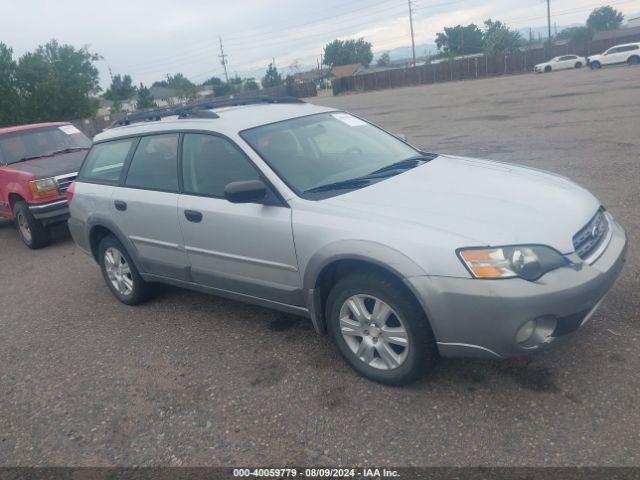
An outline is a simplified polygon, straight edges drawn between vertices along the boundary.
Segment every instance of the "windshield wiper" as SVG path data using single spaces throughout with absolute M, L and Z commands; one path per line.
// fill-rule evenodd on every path
M 41 158 L 45 158 L 64 153 L 71 153 L 77 151 L 84 150 L 88 150 L 88 147 L 72 147 L 44 154 L 27 157 L 24 157 L 12 163 L 17 163 L 37 159 Z
M 334 190 L 347 189 L 352 189 L 363 187 L 369 185 L 372 181 L 364 177 L 360 178 L 355 178 L 337 182 L 327 184 L 318 186 L 304 191 L 305 194 L 310 193 L 314 193 L 330 191 Z
M 433 154 L 429 154 L 425 153 L 420 155 L 399 161 L 387 166 L 381 168 L 370 173 L 368 177 L 377 175 L 383 173 L 395 171 L 400 170 L 406 170 L 411 169 L 423 164 L 437 157 L 437 155 Z

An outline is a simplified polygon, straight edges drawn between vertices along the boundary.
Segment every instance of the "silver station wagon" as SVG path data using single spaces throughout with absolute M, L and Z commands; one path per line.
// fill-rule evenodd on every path
M 245 301 L 310 318 L 318 334 L 328 331 L 343 356 L 358 373 L 378 382 L 399 385 L 414 381 L 433 366 L 438 355 L 501 358 L 537 352 L 561 341 L 588 321 L 622 270 L 626 249 L 626 233 L 592 194 L 561 176 L 510 164 L 427 153 L 355 115 L 291 99 L 257 99 L 208 104 L 207 109 L 160 112 L 151 120 L 114 128 L 98 135 L 70 191 L 70 230 L 78 246 L 96 260 L 113 295 L 130 306 L 149 298 L 151 283 L 161 282 Z

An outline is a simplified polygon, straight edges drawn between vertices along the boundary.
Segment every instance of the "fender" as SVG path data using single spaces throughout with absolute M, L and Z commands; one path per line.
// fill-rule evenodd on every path
M 118 240 L 125 248 L 131 257 L 137 270 L 142 273 L 145 273 L 140 267 L 142 264 L 137 249 L 133 243 L 111 219 L 98 215 L 91 215 L 87 220 L 88 241 L 90 242 L 90 234 L 94 227 L 103 227 L 111 231 Z
M 325 320 L 322 314 L 322 306 L 317 285 L 320 274 L 327 265 L 339 260 L 358 260 L 368 262 L 390 271 L 400 278 L 410 290 L 415 292 L 411 284 L 405 281 L 406 278 L 426 275 L 425 270 L 404 254 L 392 248 L 376 242 L 361 240 L 342 240 L 327 245 L 318 250 L 308 261 L 304 270 L 303 279 L 303 287 L 306 294 L 307 306 L 316 331 L 323 334 L 326 329 Z

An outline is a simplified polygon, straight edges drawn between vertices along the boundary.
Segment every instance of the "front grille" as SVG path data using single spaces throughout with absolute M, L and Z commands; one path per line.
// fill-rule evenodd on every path
M 77 174 L 61 177 L 57 177 L 58 187 L 60 193 L 62 194 L 66 193 L 67 190 L 70 184 L 77 178 Z
M 599 248 L 607 236 L 610 227 L 607 219 L 604 213 L 604 209 L 601 208 L 585 227 L 582 228 L 573 238 L 573 244 L 575 251 L 580 258 L 586 259 Z

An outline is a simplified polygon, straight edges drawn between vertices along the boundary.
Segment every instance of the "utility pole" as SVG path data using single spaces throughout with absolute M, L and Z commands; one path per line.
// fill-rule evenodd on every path
M 415 41 L 414 37 L 413 16 L 412 1 L 413 0 L 408 0 L 409 15 L 410 25 L 411 36 L 412 46 L 413 65 L 415 68 L 416 64 Z
M 550 0 L 546 0 L 547 4 L 547 8 L 548 26 L 548 40 L 549 48 L 551 48 L 552 41 L 551 36 L 551 17 Z
M 226 79 L 226 83 L 229 83 L 229 81 L 227 69 L 227 63 L 228 63 L 226 59 L 228 55 L 225 54 L 223 48 L 221 37 L 219 37 L 220 46 L 220 50 L 221 54 L 219 56 L 220 60 L 221 58 L 221 63 L 224 69 L 225 79 Z

